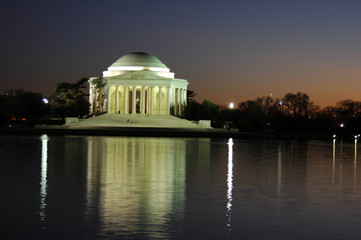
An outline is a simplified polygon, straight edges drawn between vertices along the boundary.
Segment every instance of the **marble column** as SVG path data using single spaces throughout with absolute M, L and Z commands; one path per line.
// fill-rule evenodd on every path
M 142 86 L 141 93 L 141 100 L 140 98 L 141 102 L 141 113 L 144 114 L 145 114 L 145 108 L 146 110 L 145 101 L 145 86 Z
M 124 114 L 128 114 L 129 113 L 128 108 L 129 103 L 128 105 L 128 99 L 129 93 L 128 86 L 124 86 Z
M 155 100 L 154 96 L 155 98 L 154 94 L 155 90 L 155 86 L 151 86 L 153 87 L 150 87 L 150 93 L 149 95 L 150 99 L 149 97 L 150 101 L 150 114 L 153 115 L 154 115 L 154 110 Z
M 161 86 L 157 87 L 159 88 L 158 97 L 158 114 L 161 115 L 162 113 L 161 109 L 162 105 L 162 88 Z
M 94 113 L 93 106 L 93 88 L 94 87 L 90 86 L 89 91 L 89 100 L 91 112 L 89 113 L 92 114 Z
M 135 114 L 136 112 L 136 86 L 132 86 L 133 91 L 132 94 L 132 114 Z
M 176 88 L 176 115 L 179 116 L 180 114 L 179 115 L 180 111 L 180 93 L 179 88 Z
M 115 114 L 118 114 L 119 108 L 119 86 L 116 86 L 115 89 Z
M 182 109 L 182 90 L 183 89 L 179 88 L 179 111 L 178 115 L 181 115 Z
M 166 99 L 166 114 L 169 115 L 170 113 L 170 87 L 165 88 L 167 89 L 166 94 L 167 94 Z
M 107 90 L 107 96 L 108 100 L 107 103 L 108 101 L 107 108 L 107 112 L 110 113 L 111 113 L 111 92 L 112 86 L 109 86 Z M 96 103 L 96 110 L 97 108 L 97 107 L 100 103 L 99 102 L 97 98 L 99 98 L 96 96 L 97 101 L 96 99 L 96 101 L 97 105 Z M 100 105 L 99 107 L 101 107 Z
M 185 89 L 187 88 L 183 89 L 183 108 L 182 115 L 187 104 L 187 89 Z

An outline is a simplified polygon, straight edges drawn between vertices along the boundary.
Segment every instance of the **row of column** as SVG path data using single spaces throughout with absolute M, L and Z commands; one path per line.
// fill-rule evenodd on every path
M 102 99 L 101 92 L 100 90 L 93 86 L 92 85 L 89 89 L 89 96 L 90 110 L 90 114 L 95 114 L 103 112 L 104 99 Z
M 143 86 L 139 87 L 135 86 L 115 86 L 114 94 L 109 94 L 109 98 L 114 98 L 111 103 L 108 107 L 108 112 L 113 113 L 122 113 L 127 114 L 131 113 L 133 114 L 137 113 L 146 114 L 162 114 L 162 105 L 166 102 L 162 98 L 162 87 L 155 87 Z M 158 99 L 155 98 L 156 94 L 156 90 L 158 90 Z M 116 106 L 111 106 L 112 103 Z M 166 95 L 169 96 L 169 94 Z
M 96 107 L 97 103 L 96 98 L 96 92 L 94 87 L 92 86 L 90 86 L 89 89 L 89 96 L 90 110 L 90 114 L 95 114 L 96 112 Z
M 171 88 L 167 86 L 124 86 L 120 85 L 116 86 L 108 87 L 108 113 L 137 114 L 135 113 L 155 115 L 166 115 L 170 114 L 171 105 L 174 105 L 174 115 L 181 115 L 184 109 L 186 102 L 186 89 L 176 88 Z
M 174 113 L 177 117 L 178 116 L 182 115 L 184 108 L 186 104 L 187 98 L 187 93 L 186 89 L 180 88 L 175 88 L 174 91 L 174 97 L 173 101 L 174 109 Z

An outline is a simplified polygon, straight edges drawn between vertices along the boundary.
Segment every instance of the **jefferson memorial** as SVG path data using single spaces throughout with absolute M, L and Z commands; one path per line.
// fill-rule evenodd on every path
M 123 56 L 116 61 L 104 72 L 102 77 L 94 77 L 89 79 L 89 99 L 91 107 L 91 114 L 97 114 L 106 112 L 110 114 L 162 115 L 170 115 L 181 116 L 187 101 L 187 90 L 188 80 L 180 79 L 175 78 L 175 74 L 163 63 L 156 57 L 144 52 L 134 52 Z

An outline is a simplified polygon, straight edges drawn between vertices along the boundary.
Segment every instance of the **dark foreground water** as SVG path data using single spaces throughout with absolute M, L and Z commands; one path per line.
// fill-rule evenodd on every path
M 361 239 L 361 169 L 357 167 L 361 159 L 353 142 L 347 143 L 320 141 L 303 141 L 170 138 L 101 137 L 67 136 L 0 136 L 0 239 L 288 239 Z

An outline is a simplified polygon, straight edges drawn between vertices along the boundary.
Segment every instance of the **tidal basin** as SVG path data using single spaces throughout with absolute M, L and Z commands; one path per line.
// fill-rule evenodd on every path
M 1 239 L 241 239 L 361 239 L 361 151 L 356 141 L 344 142 L 337 140 L 300 140 L 209 138 L 103 137 L 99 136 L 0 136 L 0 159 Z

